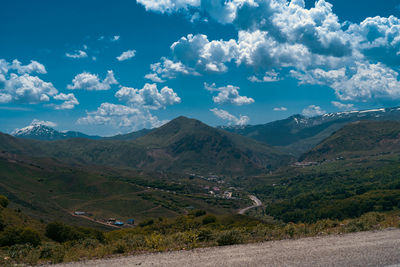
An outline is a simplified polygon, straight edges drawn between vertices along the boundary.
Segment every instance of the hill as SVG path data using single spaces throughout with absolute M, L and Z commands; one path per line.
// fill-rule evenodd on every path
M 104 140 L 135 140 L 138 138 L 143 136 L 152 131 L 151 129 L 143 129 L 138 131 L 137 131 L 126 134 L 122 134 L 109 137 L 104 137 L 100 139 Z
M 41 157 L 54 158 L 72 164 L 86 164 L 103 165 L 115 167 L 128 167 L 136 169 L 172 171 L 181 173 L 192 172 L 206 174 L 210 173 L 239 175 L 238 174 L 262 172 L 268 170 L 274 169 L 291 161 L 291 157 L 272 148 L 267 145 L 248 138 L 208 126 L 196 120 L 180 117 L 163 126 L 135 140 L 122 141 L 118 140 L 93 140 L 78 138 L 47 142 L 41 141 L 16 139 L 7 135 L 0 135 L 0 149 L 6 152 L 22 154 L 28 157 Z
M 400 109 L 396 107 L 394 108 L 388 108 L 358 111 L 331 113 L 309 118 L 301 115 L 295 115 L 283 120 L 274 121 L 266 124 L 256 125 L 252 125 L 237 127 L 223 127 L 225 130 L 245 136 L 268 144 L 280 150 L 291 154 L 295 156 L 299 156 L 311 149 L 320 142 L 345 125 L 351 122 L 362 120 L 384 121 L 388 120 L 395 121 L 400 121 Z
M 102 221 L 112 217 L 124 220 L 132 218 L 140 222 L 149 218 L 168 217 L 174 217 L 188 212 L 189 207 L 206 210 L 216 214 L 228 214 L 247 204 L 241 199 L 225 199 L 209 194 L 209 188 L 217 186 L 223 190 L 228 187 L 219 185 L 215 182 L 197 178 L 190 178 L 181 175 L 152 172 L 140 172 L 130 169 L 118 169 L 101 166 L 71 166 L 52 159 L 43 158 L 34 160 L 15 154 L 0 154 L 0 194 L 7 196 L 16 208 L 20 209 L 26 214 L 46 222 L 57 220 L 76 225 L 104 228 L 102 225 L 84 218 L 72 216 L 73 212 L 78 210 L 86 212 L 90 219 Z
M 210 171 L 218 173 L 253 173 L 259 171 L 265 171 L 286 164 L 290 161 L 290 157 L 264 144 L 254 140 L 211 127 L 197 120 L 180 117 L 136 140 L 136 143 L 147 149 L 147 154 L 152 156 L 154 161 L 148 166 L 170 170 L 189 170 L 199 172 Z
M 320 161 L 326 159 L 331 159 L 349 156 L 354 157 L 379 153 L 391 153 L 400 151 L 400 122 L 388 121 L 358 121 L 347 125 L 333 134 L 301 157 L 301 160 L 310 161 Z

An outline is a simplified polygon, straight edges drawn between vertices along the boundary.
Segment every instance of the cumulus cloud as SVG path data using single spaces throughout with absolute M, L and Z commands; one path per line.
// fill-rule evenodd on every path
M 128 50 L 124 52 L 119 56 L 115 58 L 119 61 L 124 61 L 130 59 L 134 57 L 136 53 L 136 50 Z
M 79 103 L 74 94 L 72 93 L 67 94 L 61 93 L 57 95 L 56 94 L 53 98 L 56 100 L 59 100 L 64 101 L 62 104 L 58 105 L 54 105 L 54 108 L 58 110 L 71 109 L 72 109 L 77 105 L 79 105 Z
M 291 71 L 292 77 L 299 79 L 300 83 L 309 83 L 329 86 L 334 89 L 339 99 L 363 101 L 373 98 L 399 98 L 396 69 L 400 62 L 400 20 L 393 16 L 367 18 L 360 23 L 342 22 L 333 11 L 333 5 L 324 0 L 318 0 L 312 8 L 306 8 L 304 0 L 238 0 L 222 1 L 200 0 L 168 0 L 164 1 L 138 0 L 147 10 L 164 13 L 184 12 L 189 19 L 196 15 L 196 19 L 211 18 L 219 22 L 232 24 L 236 28 L 238 38 L 229 40 L 209 40 L 206 35 L 200 34 L 183 36 L 171 45 L 171 58 L 164 58 L 158 63 L 152 65 L 152 72 L 146 77 L 158 82 L 177 77 L 177 73 L 184 73 L 188 75 L 206 72 L 226 72 L 231 62 L 241 65 L 246 65 L 258 73 L 248 78 L 252 82 L 273 82 L 280 79 L 276 70 Z M 378 74 L 383 74 L 383 70 L 387 71 L 382 80 Z M 176 68 L 164 67 L 165 62 Z M 363 85 L 357 87 L 356 81 Z M 370 78 L 365 75 L 372 74 Z
M 165 123 L 165 121 L 160 121 L 157 117 L 152 115 L 148 110 L 143 110 L 123 105 L 119 105 L 108 103 L 102 103 L 95 112 L 87 112 L 86 116 L 78 119 L 77 122 L 79 124 L 96 125 L 107 125 L 119 129 L 126 131 L 138 130 L 142 128 L 151 128 L 158 127 Z
M 326 111 L 322 110 L 321 106 L 311 105 L 304 109 L 303 108 L 302 114 L 305 116 L 310 117 L 322 115 L 326 113 Z
M 287 108 L 285 107 L 277 107 L 273 108 L 273 111 L 287 111 Z
M 341 110 L 348 111 L 355 110 L 354 104 L 346 104 L 336 101 L 332 101 L 331 104 Z
M 111 41 L 115 42 L 119 40 L 120 38 L 120 36 L 116 35 L 112 37 L 111 40 Z
M 181 10 L 186 10 L 192 7 L 199 7 L 200 5 L 200 0 L 165 0 L 161 1 L 153 0 L 137 0 L 137 3 L 141 4 L 148 10 L 163 13 L 170 13 L 175 12 Z
M 216 87 L 215 83 L 208 85 L 207 83 L 203 83 L 206 90 L 213 92 L 218 92 L 218 95 L 213 97 L 213 99 L 214 103 L 221 104 L 229 103 L 230 104 L 239 105 L 237 106 L 243 105 L 250 104 L 254 103 L 254 99 L 244 96 L 240 96 L 239 93 L 240 88 L 236 86 L 229 85 L 222 87 Z
M 377 99 L 381 98 L 386 99 L 396 99 L 400 98 L 400 88 L 399 73 L 381 63 L 373 64 L 366 62 L 356 62 L 355 65 L 335 70 L 326 71 L 322 69 L 316 69 L 306 72 L 291 71 L 293 76 L 300 80 L 300 83 L 325 85 L 334 89 L 337 96 L 340 100 L 350 101 L 348 100 L 364 101 L 372 98 Z
M 241 126 L 248 124 L 250 120 L 251 119 L 247 116 L 240 115 L 239 118 L 231 114 L 227 111 L 221 109 L 215 108 L 214 109 L 210 109 L 210 111 L 214 113 L 214 115 L 221 119 L 228 121 L 228 125 L 233 125 L 231 124 Z
M 115 95 L 120 101 L 128 103 L 132 106 L 137 107 L 142 107 L 146 109 L 155 109 L 166 108 L 166 106 L 180 103 L 181 101 L 180 97 L 170 88 L 164 87 L 160 90 L 157 89 L 157 84 L 152 84 L 146 83 L 142 89 L 138 89 L 127 87 L 122 87 Z
M 10 67 L 10 69 L 15 70 L 17 70 L 18 74 L 23 74 L 27 73 L 28 74 L 33 73 L 46 74 L 47 72 L 43 64 L 40 63 L 36 61 L 31 60 L 31 62 L 30 63 L 26 65 L 22 65 L 21 62 L 16 59 L 14 59 Z
M 164 80 L 159 77 L 158 76 L 156 73 L 151 73 L 147 74 L 143 77 L 157 83 L 162 83 L 166 81 Z
M 112 70 L 108 70 L 106 77 L 103 81 L 99 81 L 101 80 L 97 74 L 93 74 L 86 72 L 84 72 L 75 76 L 71 84 L 66 87 L 71 90 L 80 89 L 92 91 L 109 90 L 111 87 L 111 85 L 118 84 L 117 80 L 115 79 L 114 74 Z
M 88 57 L 87 53 L 84 51 L 80 50 L 76 50 L 72 53 L 67 53 L 65 54 L 66 56 L 67 57 L 75 59 L 86 58 Z
M 280 80 L 279 75 L 275 70 L 273 70 L 269 72 L 266 72 L 264 76 L 261 79 L 256 76 L 255 75 L 248 78 L 249 81 L 258 83 L 265 82 L 276 82 Z
M 150 79 L 155 82 L 161 82 L 164 80 L 161 78 L 166 78 L 170 79 L 175 78 L 180 74 L 187 75 L 198 75 L 200 74 L 193 69 L 183 64 L 182 62 L 178 61 L 173 61 L 164 57 L 163 57 L 160 62 L 152 64 L 151 65 L 150 67 L 153 72 L 154 73 L 147 74 L 144 78 Z
M 7 103 L 12 102 L 34 104 L 49 101 L 51 96 L 55 96 L 58 92 L 52 83 L 44 81 L 38 77 L 30 75 L 31 73 L 46 74 L 45 66 L 38 62 L 32 60 L 30 64 L 24 65 L 18 60 L 13 60 L 11 64 L 4 59 L 0 59 L 0 103 Z
M 12 95 L 3 93 L 0 93 L 0 103 L 8 103 L 12 101 Z

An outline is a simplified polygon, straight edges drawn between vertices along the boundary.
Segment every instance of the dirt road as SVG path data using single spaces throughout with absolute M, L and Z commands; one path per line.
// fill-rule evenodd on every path
M 332 236 L 268 242 L 254 244 L 198 249 L 190 251 L 182 251 L 140 255 L 102 260 L 98 260 L 67 264 L 58 266 L 181 266 L 304 266 L 400 266 L 400 229 L 389 229 L 383 231 L 358 233 Z
M 262 206 L 262 204 L 261 200 L 259 200 L 256 196 L 252 195 L 250 195 L 249 198 L 253 201 L 254 205 L 247 207 L 238 211 L 238 214 L 242 214 L 242 215 L 246 213 L 249 210 L 256 207 Z

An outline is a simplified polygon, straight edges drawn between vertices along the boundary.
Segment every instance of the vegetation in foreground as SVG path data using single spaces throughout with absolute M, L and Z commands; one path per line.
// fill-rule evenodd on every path
M 152 252 L 193 249 L 198 247 L 221 246 L 227 245 L 313 236 L 382 229 L 390 227 L 400 227 L 400 211 L 394 211 L 383 213 L 372 212 L 355 219 L 341 220 L 321 220 L 315 223 L 287 223 L 270 223 L 242 215 L 215 216 L 202 210 L 195 210 L 188 214 L 172 219 L 161 218 L 144 221 L 138 227 L 105 232 L 88 228 L 69 226 L 60 222 L 53 222 L 45 225 L 7 207 L 7 198 L 0 197 L 1 212 L 0 251 L 0 266 L 8 266 L 19 264 L 26 264 L 33 265 L 45 263 L 56 263 L 98 258 L 114 255 L 128 255 Z M 13 218 L 12 222 L 6 219 Z

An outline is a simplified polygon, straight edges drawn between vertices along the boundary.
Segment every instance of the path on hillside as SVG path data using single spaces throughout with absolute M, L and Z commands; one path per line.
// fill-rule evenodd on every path
M 254 204 L 253 205 L 242 209 L 238 211 L 238 214 L 242 214 L 243 215 L 249 210 L 256 207 L 262 206 L 262 202 L 257 197 L 253 195 L 249 195 L 249 197 L 253 202 Z
M 253 244 L 197 249 L 190 251 L 182 251 L 159 253 L 91 261 L 57 265 L 61 266 L 108 266 L 188 266 L 192 267 L 199 266 L 400 266 L 400 229 L 389 229 L 384 231 L 370 232 L 364 232 L 342 235 L 308 238 L 293 240 L 273 241 Z

